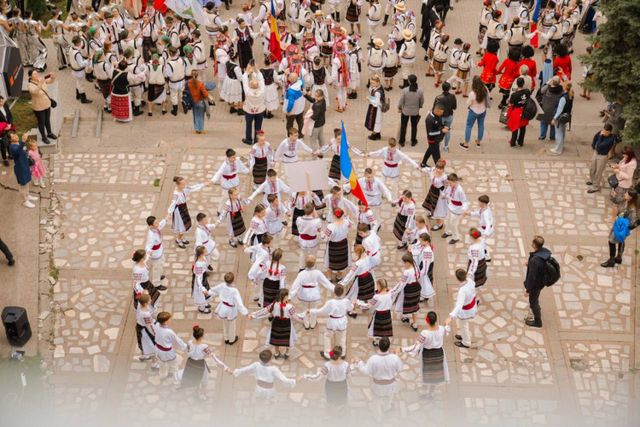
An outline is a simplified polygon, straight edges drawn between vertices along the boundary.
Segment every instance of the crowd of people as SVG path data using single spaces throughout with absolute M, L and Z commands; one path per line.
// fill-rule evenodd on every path
M 449 153 L 453 119 L 463 102 L 467 108 L 464 138 L 457 146 L 464 150 L 483 145 L 485 119 L 497 85 L 501 120 L 512 133 L 507 143 L 515 149 L 523 146 L 529 121 L 540 120 L 539 139 L 554 141 L 549 154 L 561 155 L 572 119 L 573 89 L 571 55 L 576 28 L 585 22 L 577 1 L 545 1 L 535 23 L 532 2 L 483 0 L 475 44 L 446 33 L 445 19 L 453 8 L 448 0 L 429 0 L 421 3 L 420 19 L 404 2 L 371 0 L 367 8 L 362 0 L 329 1 L 327 13 L 320 2 L 277 0 L 245 3 L 235 19 L 222 19 L 219 1 L 203 4 L 204 24 L 144 3 L 130 7 L 108 0 L 93 6 L 77 2 L 65 21 L 57 10 L 47 24 L 26 25 L 18 13 L 0 22 L 18 29 L 17 40 L 29 63 L 29 37 L 20 36 L 20 31 L 52 29 L 59 69 L 71 68 L 78 103 L 92 103 L 91 87 L 97 89 L 105 112 L 124 123 L 159 106 L 162 114 L 192 113 L 195 133 L 205 133 L 205 117 L 216 100 L 226 103 L 230 114 L 245 116 L 246 130 L 242 143 L 252 146 L 247 166 L 232 147 L 208 183 L 189 184 L 183 177 L 175 177 L 174 199 L 163 217 L 148 216 L 146 246 L 133 253 L 133 297 L 140 358 L 181 386 L 197 388 L 199 396 L 206 397 L 207 358 L 235 376 L 250 374 L 256 377 L 256 397 L 273 398 L 275 380 L 293 388 L 297 379 L 286 377 L 270 360 L 287 359 L 298 338 L 293 321 L 299 322 L 308 334 L 317 327 L 319 315 L 327 318 L 321 355 L 327 362 L 303 380 L 326 379 L 327 403 L 342 404 L 347 402 L 348 376 L 357 371 L 371 377 L 373 393 L 390 405 L 404 363 L 399 353 L 422 357 L 422 380 L 432 392 L 435 385 L 449 380 L 443 343 L 456 319 L 455 347 L 473 348 L 469 321 L 477 316 L 482 287 L 487 281 L 495 225 L 489 195 L 482 194 L 472 210 L 460 177 L 448 168 L 442 152 Z M 236 323 L 239 316 L 269 323 L 266 345 L 255 364 L 232 370 L 203 341 L 205 330 L 196 324 L 187 344 L 171 328 L 171 313 L 159 309 L 165 287 L 163 233 L 170 221 L 177 248 L 189 249 L 188 233 L 194 232 L 194 243 L 184 257 L 192 260 L 191 298 L 199 313 L 213 314 L 222 321 L 225 345 L 237 343 Z M 367 202 L 353 201 L 351 185 L 341 180 L 342 131 L 336 128 L 327 144 L 323 130 L 330 102 L 339 114 L 363 94 L 368 106 L 363 122 L 371 140 L 382 140 L 383 116 L 389 113 L 394 80 L 400 80 L 400 137 L 389 137 L 384 148 L 368 152 L 349 147 L 351 154 L 380 159 L 381 177 L 368 167 L 359 181 Z M 637 197 L 633 177 L 637 162 L 632 148 L 626 146 L 608 181 L 614 207 L 608 267 L 621 263 L 625 239 L 638 224 Z M 433 267 L 438 258 L 431 243 L 438 230 L 454 251 L 469 235 L 468 264 L 453 270 L 459 284 L 455 306 L 442 323 L 429 303 L 435 295 Z M 559 279 L 560 269 L 541 236 L 534 236 L 524 283 L 532 314 L 523 321 L 530 327 L 542 327 L 539 293 Z M 283 163 L 296 163 L 304 153 L 320 158 L 330 152 L 329 193 L 293 190 L 278 174 Z M 594 136 L 588 193 L 601 191 L 607 162 L 621 141 L 614 102 L 605 114 L 605 127 Z M 395 284 L 375 275 L 381 264 L 380 209 L 385 201 L 397 210 L 393 230 L 403 269 Z M 32 179 L 43 187 L 44 166 L 32 141 L 26 152 L 15 131 L 6 132 L 26 207 L 33 207 L 27 187 Z M 224 226 L 230 247 L 243 246 L 251 266 L 245 278 L 253 285 L 253 295 L 242 294 L 235 286 L 239 272 L 216 272 L 217 246 L 213 231 Z M 353 359 L 346 339 L 349 317 L 369 316 L 368 336 L 379 352 L 365 361 Z M 212 222 L 207 212 L 198 212 L 194 222 L 188 208 L 190 193 L 218 183 L 224 195 Z M 29 90 L 42 101 L 37 114 L 42 140 L 55 139 L 47 124 L 46 79 L 33 70 Z M 417 333 L 421 311 L 427 324 L 410 347 L 391 349 L 395 318 Z M 418 145 L 420 114 L 426 103 L 429 109 L 425 119 L 427 150 L 419 163 L 403 152 L 409 123 L 411 146 Z M 406 167 L 429 177 L 428 194 L 399 187 L 400 168 Z M 262 128 L 263 120 L 281 114 L 286 117 L 286 137 L 273 148 Z M 297 266 L 283 264 L 283 233 L 295 235 L 300 255 Z M 442 91 L 431 104 L 417 85 L 422 72 Z M 280 58 L 270 42 L 272 12 L 278 26 Z M 252 177 L 253 195 L 240 195 L 242 174 Z M 477 225 L 463 233 L 459 225 L 465 215 L 477 219 Z M 187 354 L 184 369 L 177 369 L 177 351 Z M 368 25 L 370 40 L 361 39 L 361 20 Z M 322 245 L 325 249 L 321 268 L 315 254 Z M 289 287 L 286 274 L 291 268 L 298 272 Z M 219 284 L 210 283 L 215 272 L 223 277 Z M 249 205 L 254 205 L 251 219 L 245 217 Z M 332 296 L 323 302 L 322 287 Z M 350 28 L 342 26 L 341 12 Z M 473 126 L 478 127 L 472 144 Z

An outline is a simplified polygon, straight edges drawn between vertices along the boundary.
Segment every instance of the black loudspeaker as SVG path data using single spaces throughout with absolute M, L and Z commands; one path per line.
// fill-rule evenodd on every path
M 4 308 L 1 315 L 8 342 L 13 346 L 18 347 L 24 346 L 31 337 L 32 333 L 26 310 L 21 307 L 9 306 Z

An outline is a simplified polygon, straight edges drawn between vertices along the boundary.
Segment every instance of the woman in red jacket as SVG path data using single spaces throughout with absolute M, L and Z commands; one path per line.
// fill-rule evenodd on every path
M 500 109 L 504 108 L 507 104 L 507 101 L 511 92 L 511 88 L 515 79 L 518 77 L 519 73 L 518 63 L 520 58 L 520 50 L 511 48 L 508 53 L 508 56 L 500 65 L 497 71 L 501 76 L 498 82 L 500 92 L 503 95 L 502 100 L 498 107 Z
M 495 86 L 497 78 L 497 67 L 499 60 L 496 53 L 498 52 L 499 45 L 491 43 L 487 47 L 487 49 L 483 56 L 481 60 L 477 65 L 483 67 L 480 77 L 490 93 Z
M 564 44 L 558 44 L 553 50 L 554 55 L 553 62 L 553 69 L 555 70 L 559 68 L 563 70 L 564 73 L 569 81 L 571 80 L 572 66 L 571 58 L 569 54 L 568 49 Z
M 531 78 L 531 92 L 533 93 L 535 89 L 536 81 L 538 74 L 537 66 L 536 62 L 533 58 L 535 54 L 534 50 L 531 46 L 527 45 L 522 48 L 522 58 L 518 65 L 518 71 L 522 65 L 526 65 L 528 68 L 528 74 Z

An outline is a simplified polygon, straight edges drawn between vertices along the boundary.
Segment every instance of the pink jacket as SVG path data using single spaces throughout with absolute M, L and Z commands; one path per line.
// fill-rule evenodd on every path
M 633 159 L 626 164 L 622 162 L 622 161 L 618 163 L 619 169 L 616 175 L 620 187 L 627 189 L 632 186 L 632 181 L 635 170 L 637 166 L 637 160 Z

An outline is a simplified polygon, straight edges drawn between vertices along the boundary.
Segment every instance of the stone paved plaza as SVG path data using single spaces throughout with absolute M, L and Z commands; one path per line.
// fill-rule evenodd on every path
M 472 208 L 481 193 L 491 196 L 496 225 L 487 285 L 480 289 L 479 315 L 472 323 L 473 349 L 459 349 L 449 337 L 444 345 L 452 381 L 426 397 L 420 388 L 420 359 L 407 357 L 393 411 L 385 414 L 384 425 L 403 425 L 417 421 L 422 425 L 639 425 L 640 376 L 639 314 L 636 299 L 638 285 L 637 232 L 631 236 L 621 265 L 610 270 L 598 266 L 607 256 L 606 242 L 611 220 L 607 192 L 585 194 L 591 138 L 601 125 L 596 113 L 604 104 L 600 96 L 589 102 L 576 98 L 573 123 L 562 157 L 549 156 L 537 139 L 538 123 L 530 125 L 524 148 L 512 151 L 505 142 L 509 133 L 498 124 L 496 108 L 488 113 L 485 143 L 482 149 L 459 150 L 466 113 L 461 95 L 454 123 L 451 153 L 445 153 L 448 171 L 459 174 Z M 235 378 L 213 367 L 207 384 L 209 399 L 205 404 L 192 394 L 176 390 L 170 381 L 163 382 L 147 363 L 137 361 L 134 313 L 131 302 L 131 252 L 144 246 L 147 215 L 163 216 L 171 200 L 175 174 L 195 184 L 209 179 L 223 160 L 226 147 L 233 147 L 246 160 L 249 148 L 240 143 L 244 128 L 243 118 L 229 115 L 227 107 L 218 101 L 203 136 L 192 133 L 190 116 L 139 116 L 130 124 L 115 123 L 105 116 L 100 137 L 95 136 L 96 105 L 82 108 L 78 137 L 71 138 L 71 120 L 66 120 L 59 149 L 45 149 L 53 185 L 45 196 L 59 205 L 60 219 L 55 225 L 43 220 L 41 228 L 54 227 L 52 242 L 42 241 L 41 266 L 50 254 L 60 278 L 53 280 L 50 324 L 51 334 L 42 334 L 39 348 L 47 361 L 50 408 L 61 420 L 84 422 L 102 418 L 115 425 L 149 425 L 175 418 L 188 423 L 234 421 L 235 425 L 249 425 L 255 420 L 267 420 L 283 426 L 305 421 L 313 425 L 327 421 L 322 382 L 300 381 L 291 391 L 280 388 L 276 402 L 269 409 L 253 403 L 253 378 Z M 192 243 L 186 250 L 176 247 L 168 227 L 164 239 L 168 291 L 159 300 L 159 309 L 174 312 L 172 326 L 186 342 L 194 322 L 206 329 L 206 341 L 231 369 L 254 362 L 265 341 L 268 322 L 241 318 L 238 323 L 240 341 L 232 347 L 223 343 L 221 322 L 212 315 L 199 314 L 190 297 Z M 525 327 L 528 303 L 522 284 L 532 235 L 542 234 L 562 266 L 562 281 L 542 293 L 543 329 Z M 420 309 L 420 328 L 427 310 L 435 310 L 443 320 L 453 306 L 457 288 L 453 270 L 465 266 L 469 238 L 450 246 L 434 232 L 436 296 Z M 363 89 L 344 114 L 329 112 L 325 134 L 344 120 L 351 144 L 366 152 L 382 147 L 400 126 L 395 109 L 400 90 L 391 91 L 392 110 L 384 116 L 383 142 L 367 141 L 363 123 L 366 104 Z M 318 328 L 309 332 L 296 325 L 300 338 L 290 360 L 274 362 L 291 378 L 314 372 L 321 363 L 323 318 Z M 217 284 L 225 271 L 237 272 L 237 285 L 250 311 L 257 311 L 246 276 L 250 260 L 241 250 L 228 247 L 224 226 L 214 232 L 221 254 L 212 282 Z M 373 425 L 378 411 L 367 378 L 355 372 L 351 379 L 351 407 L 340 414 L 345 421 Z M 394 283 L 400 276 L 400 252 L 391 231 L 396 210 L 387 203 L 378 213 L 382 220 L 383 262 L 376 275 Z M 461 0 L 446 19 L 449 33 L 474 41 L 479 4 L 470 0 Z M 348 357 L 366 358 L 375 351 L 366 335 L 367 317 L 349 321 Z M 205 212 L 212 218 L 223 194 L 219 185 L 191 194 L 190 213 Z M 423 174 L 404 166 L 397 190 L 411 189 L 419 207 L 430 185 Z M 292 284 L 298 260 L 297 244 L 287 230 L 272 247 L 282 247 Z M 264 121 L 269 142 L 276 145 L 284 138 L 284 115 L 279 111 L 274 119 Z M 396 318 L 392 347 L 412 345 L 416 334 Z M 69 72 L 62 72 L 60 92 L 68 115 L 76 108 Z M 417 63 L 414 67 L 426 99 L 423 117 L 437 92 Z M 359 175 L 367 165 L 380 175 L 381 160 L 352 156 Z M 420 145 L 404 150 L 418 162 L 424 151 L 424 122 L 420 122 Z M 250 195 L 250 178 L 242 177 L 242 195 Z M 467 230 L 476 223 L 465 218 L 460 230 Z M 579 35 L 576 51 L 582 54 L 585 44 Z M 40 272 L 40 280 L 48 283 L 46 268 Z M 4 183 L 10 169 L 0 169 Z M 253 209 L 245 208 L 245 221 Z M 416 0 L 408 5 L 419 11 Z

